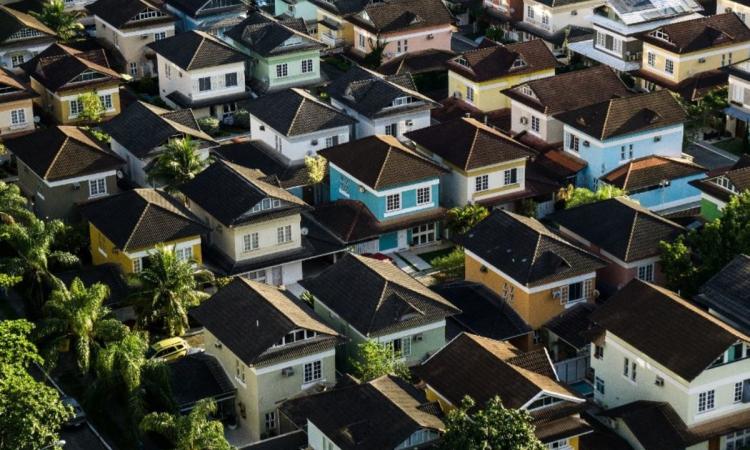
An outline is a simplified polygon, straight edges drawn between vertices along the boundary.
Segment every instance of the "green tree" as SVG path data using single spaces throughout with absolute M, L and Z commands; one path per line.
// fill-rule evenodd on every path
M 195 408 L 187 415 L 176 415 L 165 413 L 151 413 L 145 416 L 141 422 L 140 429 L 144 432 L 153 432 L 161 435 L 169 440 L 174 450 L 228 450 L 232 448 L 225 438 L 223 426 L 220 421 L 210 419 L 211 415 L 215 414 L 217 410 L 216 404 L 211 400 L 205 399 L 196 403 Z
M 504 407 L 499 397 L 495 397 L 488 402 L 484 409 L 474 409 L 476 403 L 470 398 L 465 396 L 460 408 L 450 411 L 445 421 L 446 430 L 440 445 L 441 449 L 448 450 L 460 449 L 465 450 L 543 450 L 547 448 L 535 435 L 531 417 L 526 411 L 510 409 Z
M 725 208 L 722 217 L 707 224 L 702 228 L 691 231 L 670 243 L 661 242 L 661 260 L 669 289 L 680 292 L 685 298 L 691 298 L 706 281 L 720 270 L 737 255 L 750 253 L 750 190 L 733 197 Z
M 391 374 L 396 375 L 408 380 L 411 377 L 408 369 L 398 353 L 394 352 L 390 346 L 380 344 L 372 340 L 368 340 L 358 346 L 358 356 L 350 361 L 356 375 L 360 380 L 367 381 L 377 378 L 381 376 Z
M 179 138 L 171 139 L 165 147 L 164 151 L 158 156 L 154 164 L 148 174 L 149 181 L 162 183 L 168 192 L 173 192 L 177 190 L 177 187 L 193 179 L 199 173 L 206 168 L 209 163 L 208 159 L 201 159 L 198 149 L 198 144 L 189 137 Z
M 464 234 L 467 232 L 489 215 L 489 212 L 487 208 L 478 204 L 469 204 L 462 207 L 454 207 L 449 210 L 448 209 L 447 226 L 453 235 L 459 235 Z
M 614 186 L 605 184 L 600 186 L 596 191 L 592 191 L 586 188 L 580 187 L 569 186 L 560 190 L 557 197 L 565 202 L 565 208 L 568 209 L 586 204 L 591 203 L 626 195 L 625 191 Z
M 304 162 L 306 167 L 308 184 L 317 185 L 321 183 L 325 177 L 326 173 L 327 161 L 323 156 L 319 155 L 313 156 L 305 156 Z
M 41 12 L 31 12 L 31 14 L 57 33 L 60 39 L 65 42 L 72 40 L 78 36 L 84 29 L 83 25 L 78 21 L 85 14 L 81 11 L 65 11 L 65 0 L 50 0 L 43 3 Z
M 363 66 L 373 69 L 377 69 L 382 64 L 383 60 L 383 55 L 385 50 L 386 44 L 381 38 L 379 34 L 375 39 L 369 38 L 369 43 L 371 47 L 371 51 L 364 57 L 363 62 Z
M 171 336 L 178 336 L 184 334 L 188 327 L 188 310 L 197 305 L 210 295 L 198 289 L 202 284 L 214 281 L 209 271 L 196 269 L 191 262 L 177 259 L 173 247 L 158 246 L 148 257 L 144 269 L 135 275 L 133 282 L 136 292 L 135 307 L 141 326 L 157 325 Z
M 462 277 L 464 275 L 465 261 L 465 253 L 463 247 L 455 247 L 449 254 L 435 258 L 432 262 L 432 267 L 440 271 L 444 278 L 453 279 Z
M 126 327 L 117 319 L 110 317 L 110 310 L 103 305 L 109 294 L 109 288 L 105 285 L 98 282 L 87 288 L 80 279 L 76 278 L 72 282 L 69 289 L 62 287 L 53 291 L 48 302 L 44 306 L 43 310 L 45 317 L 42 323 L 40 334 L 50 350 L 50 356 L 57 356 L 57 351 L 61 346 L 66 344 L 74 349 L 78 367 L 83 374 L 88 373 L 92 356 L 95 350 L 105 343 L 119 339 L 124 336 Z
M 100 122 L 105 110 L 99 95 L 95 92 L 87 92 L 78 96 L 78 100 L 81 102 L 82 110 L 77 117 L 84 122 L 89 123 L 96 123 Z
M 687 116 L 685 127 L 684 137 L 686 142 L 693 141 L 701 139 L 700 133 L 706 129 L 722 130 L 725 117 L 723 111 L 728 105 L 727 86 L 714 88 L 707 93 L 699 100 L 692 102 L 686 100 L 678 94 L 673 94 L 673 97 L 678 101 L 685 111 Z
M 17 222 L 23 224 L 31 223 L 35 218 L 34 214 L 27 208 L 27 200 L 21 193 L 20 188 L 14 184 L 10 184 L 0 181 L 0 222 L 7 224 L 11 224 Z
M 33 363 L 41 363 L 42 360 L 29 338 L 34 326 L 26 320 L 8 320 L 0 322 L 0 449 L 39 450 L 43 448 L 52 448 L 59 439 L 59 429 L 72 415 L 72 409 L 62 404 L 59 394 L 56 390 L 30 376 L 26 369 Z

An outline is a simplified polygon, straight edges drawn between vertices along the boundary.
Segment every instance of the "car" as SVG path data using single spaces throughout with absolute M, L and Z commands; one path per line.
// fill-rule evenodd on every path
M 63 404 L 72 408 L 74 412 L 74 416 L 66 422 L 65 426 L 76 427 L 83 425 L 86 421 L 86 413 L 76 399 L 65 395 L 62 399 Z
M 167 362 L 175 360 L 187 355 L 190 350 L 190 345 L 182 338 L 178 337 L 174 337 L 161 340 L 155 343 L 151 346 L 147 355 L 149 359 L 166 361 Z

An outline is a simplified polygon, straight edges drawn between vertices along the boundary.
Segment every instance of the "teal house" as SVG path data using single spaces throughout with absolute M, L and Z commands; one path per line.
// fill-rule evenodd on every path
M 304 19 L 277 20 L 260 12 L 255 12 L 225 33 L 225 40 L 250 57 L 248 65 L 251 76 L 251 86 L 256 92 L 264 93 L 292 87 L 303 87 L 318 84 L 321 78 L 320 65 L 320 52 L 324 45 L 308 34 Z
M 322 150 L 318 153 L 327 159 L 329 172 L 329 196 L 331 203 L 320 205 L 313 214 L 317 220 L 334 233 L 343 243 L 353 246 L 356 253 L 363 254 L 385 253 L 434 244 L 440 240 L 441 222 L 445 215 L 445 209 L 440 206 L 440 177 L 446 170 L 403 145 L 393 136 L 375 135 Z

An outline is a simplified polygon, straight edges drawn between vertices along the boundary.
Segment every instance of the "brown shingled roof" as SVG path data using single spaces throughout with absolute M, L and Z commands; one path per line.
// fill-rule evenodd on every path
M 729 12 L 666 25 L 643 35 L 642 40 L 657 47 L 680 54 L 689 53 L 720 46 L 729 45 L 750 41 L 750 30 L 736 14 Z M 662 39 L 655 36 L 657 32 L 666 34 L 667 39 Z
M 538 39 L 530 41 L 505 45 L 489 41 L 478 48 L 466 52 L 450 60 L 446 64 L 450 70 L 470 79 L 479 82 L 511 75 L 515 75 L 557 68 L 558 62 L 543 40 Z M 513 64 L 523 64 L 513 68 Z
M 654 155 L 646 157 L 635 159 L 618 167 L 600 178 L 603 181 L 632 193 L 633 192 L 657 186 L 666 180 L 673 180 L 697 174 L 706 172 L 705 168 L 684 159 L 672 158 Z
M 450 25 L 453 21 L 453 17 L 443 2 L 439 0 L 389 0 L 371 3 L 365 7 L 363 11 L 349 17 L 349 21 L 370 31 L 377 33 L 386 33 L 427 28 L 445 25 Z

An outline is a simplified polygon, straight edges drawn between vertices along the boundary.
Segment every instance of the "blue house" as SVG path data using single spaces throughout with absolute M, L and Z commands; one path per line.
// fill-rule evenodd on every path
M 554 117 L 563 123 L 564 139 L 564 150 L 586 161 L 588 166 L 578 174 L 577 185 L 592 189 L 596 188 L 600 177 L 634 160 L 656 155 L 674 158 L 680 158 L 682 154 L 685 112 L 667 89 L 654 92 L 626 97 L 616 97 L 609 100 L 558 114 Z
M 176 25 L 177 30 L 181 32 L 196 30 L 208 32 L 222 38 L 225 31 L 240 22 L 247 16 L 248 6 L 241 0 L 166 0 L 166 9 L 177 18 Z
M 326 149 L 319 152 L 329 162 L 329 194 L 331 202 L 317 207 L 313 216 L 346 244 L 354 246 L 355 251 L 362 254 L 391 252 L 434 243 L 440 240 L 440 223 L 445 214 L 445 209 L 440 206 L 440 177 L 446 170 L 404 146 L 393 136 L 376 135 Z

